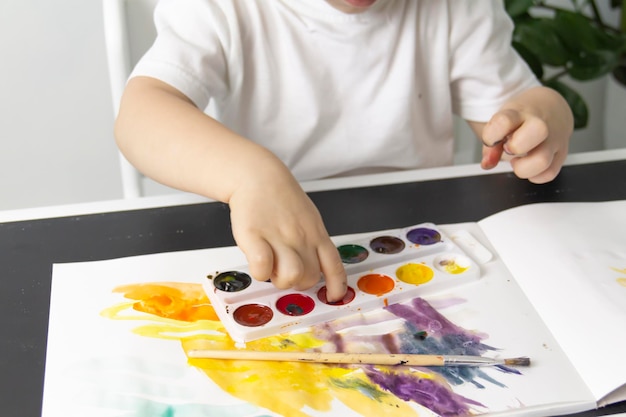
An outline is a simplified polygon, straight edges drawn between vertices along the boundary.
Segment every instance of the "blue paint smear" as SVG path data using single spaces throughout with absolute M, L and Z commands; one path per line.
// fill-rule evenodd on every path
M 194 398 L 183 385 L 172 384 L 171 380 L 178 380 L 184 376 L 181 366 L 135 357 L 116 357 L 112 358 L 92 358 L 67 372 L 73 376 L 78 394 L 71 404 L 77 407 L 83 405 L 97 408 L 103 411 L 111 411 L 126 417 L 271 417 L 265 410 L 251 403 L 239 403 L 223 405 L 214 405 L 194 402 Z M 153 399 L 158 397 L 159 401 Z
M 114 404 L 117 411 L 122 407 L 125 411 L 124 417 L 272 417 L 265 413 L 259 413 L 259 408 L 251 404 L 232 405 L 223 405 L 219 406 L 204 404 L 167 404 L 143 398 L 131 397 L 121 398 L 121 396 L 112 401 L 108 404 Z
M 406 321 L 405 326 L 405 331 L 399 335 L 399 349 L 401 353 L 422 354 L 453 355 L 463 355 L 480 356 L 489 351 L 497 351 L 495 347 L 482 343 L 481 337 L 458 326 L 448 320 L 436 310 L 426 301 L 420 298 L 416 298 L 409 303 L 388 306 L 387 310 Z M 478 388 L 486 388 L 478 381 L 481 379 L 499 387 L 505 387 L 505 385 L 486 374 L 480 367 L 448 366 L 444 367 L 430 368 L 432 372 L 440 373 L 451 385 L 460 385 L 469 382 Z M 522 375 L 517 369 L 505 366 L 493 367 L 503 372 Z M 419 337 L 424 331 L 429 335 L 425 338 Z
M 404 331 L 397 334 L 396 351 L 389 351 L 393 353 L 481 356 L 488 351 L 496 351 L 497 349 L 482 342 L 481 337 L 452 323 L 436 310 L 427 301 L 417 298 L 408 303 L 391 305 L 386 308 L 391 313 L 405 320 Z M 411 374 L 389 373 L 383 374 L 370 367 L 368 371 L 369 378 L 382 388 L 407 401 L 414 401 L 443 416 L 461 416 L 470 414 L 469 406 L 483 406 L 472 400 L 455 394 L 433 380 L 423 379 L 418 381 L 410 379 Z M 480 389 L 486 388 L 480 381 L 481 379 L 499 387 L 506 386 L 490 376 L 481 367 L 447 366 L 445 367 L 430 367 L 429 370 L 440 375 L 453 386 L 469 383 Z M 517 369 L 502 365 L 493 367 L 501 372 L 522 375 Z
M 136 412 L 125 414 L 125 416 L 132 417 L 273 417 L 265 413 L 261 414 L 252 410 L 257 407 L 252 407 L 248 405 L 242 405 L 212 406 L 204 404 L 179 404 L 175 405 L 165 404 L 143 399 L 142 404 L 137 404 Z

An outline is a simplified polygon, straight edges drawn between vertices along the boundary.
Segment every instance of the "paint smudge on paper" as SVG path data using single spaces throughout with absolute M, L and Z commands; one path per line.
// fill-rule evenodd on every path
M 621 286 L 626 287 L 626 277 L 618 277 L 616 280 L 617 283 Z M 620 274 L 622 274 L 626 275 L 626 268 L 620 268 L 612 267 L 611 269 L 619 273 Z
M 434 378 L 415 378 L 412 374 L 376 369 L 372 367 L 367 367 L 366 373 L 371 381 L 388 391 L 392 392 L 399 398 L 405 401 L 414 401 L 432 410 L 437 410 L 438 414 L 445 416 L 459 416 L 467 414 L 467 404 L 481 406 L 481 404 L 470 399 L 458 396 L 455 398 L 451 398 L 444 384 Z
M 115 288 L 113 292 L 123 293 L 125 298 L 136 301 L 131 305 L 134 310 L 165 318 L 169 318 L 180 321 L 191 322 L 202 320 L 218 321 L 219 320 L 203 289 L 195 284 L 172 282 L 125 285 Z
M 280 362 L 260 362 L 233 360 L 190 359 L 189 363 L 199 369 L 225 392 L 246 402 L 282 415 L 298 417 L 308 417 L 307 409 L 323 412 L 331 411 L 333 401 L 339 401 L 356 413 L 381 416 L 418 416 L 420 412 L 428 410 L 442 416 L 464 416 L 485 410 L 481 403 L 454 393 L 453 386 L 468 383 L 484 388 L 482 380 L 498 386 L 504 386 L 479 368 L 448 367 L 430 368 L 386 367 L 359 365 L 335 365 Z M 375 314 L 357 315 L 314 326 L 307 332 L 269 337 L 247 343 L 246 350 L 298 351 L 422 353 L 480 355 L 496 349 L 481 342 L 487 335 L 467 331 L 448 320 L 424 300 L 417 298 L 410 303 L 393 305 Z M 214 312 L 200 284 L 173 282 L 129 285 L 116 288 L 128 301 L 102 311 L 103 316 L 117 320 L 141 320 L 149 322 L 134 329 L 135 333 L 145 336 L 179 341 L 185 351 L 196 348 L 211 349 L 236 349 Z M 504 367 L 500 371 L 514 373 L 518 371 Z M 362 331 L 348 331 L 358 328 Z
M 254 404 L 213 401 L 197 387 L 197 377 L 191 368 L 186 369 L 168 362 L 168 357 L 161 361 L 140 356 L 118 356 L 96 357 L 77 362 L 76 366 L 65 370 L 65 375 L 80 386 L 78 393 L 67 395 L 66 399 L 72 403 L 66 406 L 67 415 L 60 411 L 51 415 L 85 416 L 163 417 L 167 416 L 176 417 L 272 417 Z

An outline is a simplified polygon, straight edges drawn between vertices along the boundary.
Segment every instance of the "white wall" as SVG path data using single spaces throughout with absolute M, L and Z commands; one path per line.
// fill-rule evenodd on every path
M 113 114 L 108 86 L 100 0 L 0 0 L 0 209 L 8 209 L 122 198 L 116 148 L 112 136 Z
M 101 0 L 0 0 L 0 210 L 114 199 L 122 197 L 116 148 L 112 136 L 113 113 L 109 91 L 104 45 Z M 589 133 L 579 131 L 571 149 L 575 152 L 602 148 L 602 131 Z M 468 162 L 462 158 L 458 162 Z

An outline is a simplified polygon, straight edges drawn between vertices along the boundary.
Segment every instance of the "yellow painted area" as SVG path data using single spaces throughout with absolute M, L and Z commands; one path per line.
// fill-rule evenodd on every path
M 459 274 L 463 273 L 469 269 L 469 265 L 467 266 L 463 266 L 459 264 L 455 261 L 455 260 L 452 259 L 448 260 L 443 260 L 439 262 L 439 266 L 446 272 L 450 274 Z
M 616 282 L 620 285 L 624 287 L 626 287 L 626 277 L 620 277 L 616 279 Z M 626 268 L 623 268 L 611 267 L 611 269 L 621 274 L 626 274 Z
M 216 360 L 194 359 L 189 362 L 200 369 L 215 383 L 226 392 L 236 397 L 246 401 L 271 410 L 281 415 L 299 417 L 308 416 L 300 410 L 306 406 L 318 411 L 330 411 L 333 397 L 328 388 L 328 377 L 324 372 L 324 366 L 305 363 L 285 362 L 269 362 L 226 360 Z
M 307 417 L 306 409 L 322 412 L 330 411 L 333 401 L 340 401 L 351 409 L 363 415 L 373 415 L 383 417 L 415 417 L 419 414 L 406 403 L 372 383 L 359 367 L 291 362 L 197 359 L 188 359 L 189 364 L 198 368 L 224 391 L 244 401 L 267 409 L 278 414 L 293 417 Z M 131 284 L 114 289 L 131 300 L 105 309 L 101 315 L 113 320 L 135 320 L 149 323 L 136 327 L 135 333 L 149 337 L 180 341 L 185 353 L 192 349 L 238 349 L 220 322 L 200 284 L 174 283 Z M 328 342 L 319 339 L 309 332 L 285 336 L 278 335 L 248 342 L 245 349 L 271 351 L 303 351 L 320 348 Z M 416 282 L 426 282 L 432 278 L 432 270 L 424 265 L 409 264 L 405 277 Z M 434 373 L 420 372 L 419 378 L 433 378 Z
M 419 263 L 408 263 L 396 269 L 396 276 L 402 281 L 411 284 L 418 285 L 426 283 L 430 281 L 434 277 L 434 272 L 431 268 L 424 264 Z

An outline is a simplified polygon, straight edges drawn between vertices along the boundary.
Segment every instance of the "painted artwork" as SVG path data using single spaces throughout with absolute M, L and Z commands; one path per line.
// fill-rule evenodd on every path
M 442 416 L 463 416 L 486 408 L 478 402 L 455 393 L 452 387 L 468 383 L 480 387 L 489 384 L 502 387 L 502 383 L 478 367 L 450 367 L 410 369 L 404 367 L 340 366 L 307 363 L 232 361 L 201 359 L 190 359 L 190 363 L 230 395 L 280 415 L 304 417 L 309 415 L 305 409 L 320 413 L 331 409 L 333 401 L 339 401 L 349 409 L 362 415 L 391 416 L 420 416 L 416 410 L 422 407 Z M 360 315 L 312 327 L 308 332 L 270 337 L 247 343 L 246 349 L 266 351 L 304 351 L 418 353 L 480 355 L 496 349 L 482 342 L 482 336 L 453 324 L 423 299 L 417 298 L 408 303 L 392 305 L 371 315 Z M 132 330 L 138 335 L 179 341 L 184 352 L 192 348 L 237 350 L 236 346 L 225 332 L 201 286 L 197 284 L 172 282 L 127 285 L 114 289 L 129 301 L 104 310 L 102 314 L 109 319 L 150 321 Z M 515 369 L 499 365 L 499 372 L 521 374 Z M 151 317 L 137 316 L 136 312 L 147 313 Z M 178 415 L 175 407 L 171 405 L 173 415 Z
M 478 401 L 455 392 L 454 388 L 468 383 L 481 390 L 488 386 L 505 388 L 499 377 L 505 374 L 522 375 L 519 370 L 503 366 L 489 370 L 478 367 L 442 367 L 420 368 L 225 360 L 187 359 L 184 353 L 191 349 L 238 349 L 225 331 L 200 284 L 188 282 L 147 282 L 117 286 L 112 291 L 120 297 L 120 302 L 102 310 L 101 317 L 111 321 L 132 323 L 131 333 L 136 336 L 179 346 L 183 354 L 177 356 L 181 362 L 198 371 L 219 388 L 211 394 L 230 395 L 246 406 L 212 405 L 209 397 L 197 402 L 185 400 L 166 401 L 172 393 L 166 384 L 167 369 L 149 370 L 154 366 L 142 360 L 131 365 L 130 359 L 107 360 L 99 365 L 109 372 L 118 372 L 119 381 L 108 381 L 116 387 L 104 396 L 114 395 L 112 403 L 106 406 L 94 391 L 89 397 L 100 407 L 108 406 L 127 416 L 301 416 L 336 415 L 338 407 L 352 413 L 348 415 L 405 416 L 429 415 L 464 416 L 486 411 L 486 407 Z M 304 351 L 418 353 L 480 355 L 497 350 L 482 340 L 487 336 L 455 325 L 424 299 L 418 298 L 404 304 L 396 304 L 366 315 L 358 315 L 316 326 L 305 332 L 268 337 L 247 343 L 245 349 L 269 351 Z M 133 378 L 144 379 L 133 388 Z M 99 390 L 108 389 L 101 379 Z M 121 378 L 126 373 L 131 379 Z M 448 300 L 452 304 L 462 301 Z M 162 390 L 168 391 L 164 398 Z
M 210 273 L 245 263 L 241 251 L 233 247 L 149 255 L 100 261 L 54 265 L 42 417 L 66 416 L 183 417 L 199 416 L 230 417 L 468 416 L 489 413 L 545 415 L 547 409 L 571 413 L 594 407 L 596 399 L 498 256 L 481 265 L 481 278 L 443 292 L 355 314 L 299 330 L 249 341 L 243 347 L 230 338 L 202 286 Z M 473 355 L 500 358 L 530 356 L 531 367 L 419 367 L 323 364 L 234 360 L 189 359 L 186 353 L 193 349 L 240 349 L 270 351 L 373 352 Z M 463 225 L 463 232 L 470 232 L 488 245 L 477 225 Z M 454 237 L 454 225 L 445 230 Z M 538 390 L 536 386 L 550 386 L 551 390 Z

